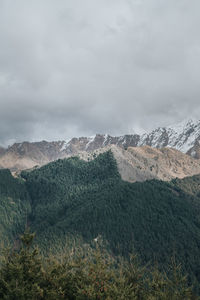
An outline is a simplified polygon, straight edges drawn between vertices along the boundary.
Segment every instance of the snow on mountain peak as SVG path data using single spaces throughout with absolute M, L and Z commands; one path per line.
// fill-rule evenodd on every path
M 189 120 L 185 120 L 181 122 L 164 127 L 159 127 L 149 132 L 140 135 L 138 134 L 130 134 L 119 136 L 112 136 L 108 134 L 97 134 L 89 137 L 85 137 L 73 138 L 69 140 L 63 141 L 58 141 L 58 150 L 61 156 L 66 154 L 70 155 L 83 151 L 90 152 L 100 148 L 103 148 L 109 145 L 116 145 L 124 148 L 142 146 L 148 145 L 154 148 L 158 148 L 169 147 L 174 148 L 183 152 L 191 155 L 197 158 L 200 157 L 200 147 L 199 143 L 200 139 L 200 121 Z M 23 144 L 17 144 L 19 151 Z M 46 149 L 48 145 L 45 144 Z
M 200 138 L 200 121 L 189 119 L 191 120 L 185 120 L 181 122 L 164 127 L 159 127 L 148 133 L 141 135 L 138 144 L 138 146 L 148 145 L 156 148 L 169 147 L 175 148 L 185 153 L 189 151 L 195 144 Z
M 153 133 L 155 142 L 150 146 L 161 148 L 159 147 L 165 146 L 172 147 L 177 149 L 185 153 L 194 146 L 195 142 L 200 138 L 200 121 L 196 121 L 189 119 L 191 120 L 185 120 L 176 124 L 173 124 L 159 130 L 156 130 L 151 133 L 151 136 Z M 160 145 L 158 142 L 160 138 L 160 142 L 164 141 L 164 145 Z M 157 138 L 155 140 L 155 138 L 156 133 L 157 134 Z
M 167 130 L 171 129 L 178 134 L 180 134 L 186 129 L 189 127 L 195 126 L 198 122 L 191 119 L 187 120 L 184 120 L 178 123 L 172 124 L 166 127 L 166 129 L 169 129 Z

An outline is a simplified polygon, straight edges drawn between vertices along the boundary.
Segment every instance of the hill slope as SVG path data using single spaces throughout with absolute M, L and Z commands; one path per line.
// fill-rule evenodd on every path
M 31 198 L 32 211 L 29 218 L 32 229 L 36 231 L 38 241 L 42 247 L 48 249 L 57 245 L 64 245 L 66 236 L 70 233 L 79 236 L 88 241 L 101 235 L 108 241 L 111 248 L 114 252 L 126 255 L 133 250 L 139 253 L 143 261 L 156 260 L 160 266 L 166 266 L 173 255 L 177 254 L 177 260 L 182 263 L 186 271 L 200 279 L 199 275 L 200 261 L 199 257 L 200 243 L 200 223 L 199 219 L 200 205 L 199 193 L 188 193 L 186 189 L 181 187 L 181 181 L 169 183 L 155 180 L 139 183 L 129 183 L 121 180 L 116 163 L 110 151 L 100 155 L 89 163 L 76 158 L 71 158 L 57 161 L 31 172 L 23 172 L 22 176 L 26 179 L 26 186 Z M 200 176 L 184 180 L 190 182 L 191 187 L 196 180 L 200 183 Z M 194 189 L 198 190 L 198 184 Z
M 11 241 L 17 238 L 19 233 L 23 232 L 25 227 L 26 221 L 30 212 L 30 199 L 25 184 L 22 180 L 17 179 L 12 176 L 9 170 L 0 170 L 0 240 L 3 242 Z
M 158 179 L 168 181 L 174 178 L 183 178 L 189 176 L 200 174 L 200 160 L 195 159 L 175 149 L 171 148 L 163 148 L 159 149 L 148 146 L 136 147 L 130 147 L 125 150 L 123 148 L 113 145 L 103 148 L 99 149 L 95 151 L 90 155 L 82 152 L 79 155 L 81 158 L 86 159 L 96 154 L 102 153 L 105 151 L 111 150 L 117 162 L 119 172 L 123 180 L 131 182 L 139 181 L 143 181 L 151 179 Z
M 144 182 L 130 183 L 122 180 L 118 171 L 117 163 L 110 150 L 87 162 L 76 157 L 57 161 L 29 172 L 23 171 L 21 176 L 24 180 L 12 177 L 9 170 L 1 170 L 0 175 L 0 228 L 1 240 L 15 240 L 18 234 L 22 232 L 28 219 L 29 226 L 37 233 L 37 241 L 44 251 L 61 248 L 65 246 L 67 236 L 80 237 L 85 242 L 89 242 L 100 235 L 107 241 L 110 249 L 116 253 L 126 255 L 132 251 L 139 254 L 143 262 L 157 261 L 160 267 L 166 267 L 174 254 L 183 267 L 191 277 L 200 280 L 200 261 L 199 257 L 200 245 L 200 175 L 182 179 L 175 179 L 170 182 L 165 182 L 157 180 L 152 180 Z

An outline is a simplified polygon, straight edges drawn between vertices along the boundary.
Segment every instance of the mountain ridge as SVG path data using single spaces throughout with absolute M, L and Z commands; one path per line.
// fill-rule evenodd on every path
M 51 145 L 55 144 L 57 147 L 59 144 L 59 151 L 64 151 L 69 154 L 78 150 L 87 151 L 92 151 L 98 148 L 113 144 L 125 147 L 134 146 L 132 147 L 147 145 L 157 148 L 167 147 L 171 147 L 186 153 L 196 144 L 198 144 L 200 137 L 200 120 L 198 121 L 189 120 L 182 122 L 164 127 L 159 127 L 149 132 L 140 135 L 136 133 L 132 134 L 127 134 L 119 136 L 112 136 L 108 134 L 97 134 L 93 136 L 87 137 L 74 137 L 67 141 L 64 140 L 47 142 L 45 140 L 37 142 L 29 142 L 15 143 L 7 148 L 0 147 L 0 156 L 6 151 L 10 151 L 17 147 L 19 148 L 28 143 L 35 145 L 46 144 Z
M 163 127 L 159 127 L 149 133 L 145 133 L 141 135 L 136 134 L 119 136 L 113 136 L 106 134 L 99 134 L 89 137 L 83 137 L 75 138 L 75 137 L 68 141 L 55 141 L 49 142 L 45 141 L 37 142 L 28 142 L 16 143 L 6 149 L 1 147 L 0 148 L 0 168 L 8 168 L 12 171 L 18 171 L 35 167 L 36 166 L 40 166 L 58 159 L 76 155 L 80 155 L 81 152 L 92 153 L 95 151 L 114 145 L 122 149 L 127 149 L 130 147 L 139 147 L 148 146 L 159 149 L 166 148 L 173 148 L 182 152 L 196 159 L 200 159 L 200 121 L 194 121 L 190 120 L 171 126 Z M 193 175 L 197 173 L 191 174 L 188 175 Z

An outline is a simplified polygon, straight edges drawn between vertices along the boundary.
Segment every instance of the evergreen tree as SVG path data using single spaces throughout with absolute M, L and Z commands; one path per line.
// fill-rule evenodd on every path
M 18 300 L 39 299 L 43 299 L 44 292 L 43 285 L 43 280 L 44 272 L 42 266 L 41 258 L 38 255 L 38 248 L 31 249 L 31 245 L 34 235 L 26 231 L 24 235 L 20 237 L 22 242 L 19 249 L 8 249 L 2 266 L 0 270 L 0 299 Z

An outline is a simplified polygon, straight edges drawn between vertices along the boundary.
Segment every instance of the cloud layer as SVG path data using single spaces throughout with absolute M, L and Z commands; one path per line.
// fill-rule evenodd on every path
M 50 140 L 67 139 L 74 136 L 91 135 L 97 133 L 119 134 L 151 129 L 156 126 L 163 125 L 181 120 L 185 118 L 198 118 L 200 111 L 200 39 L 199 35 L 200 21 L 199 16 L 200 4 L 198 0 L 91 0 L 29 0 L 0 0 L 0 144 L 7 144 L 13 141 L 49 139 Z

